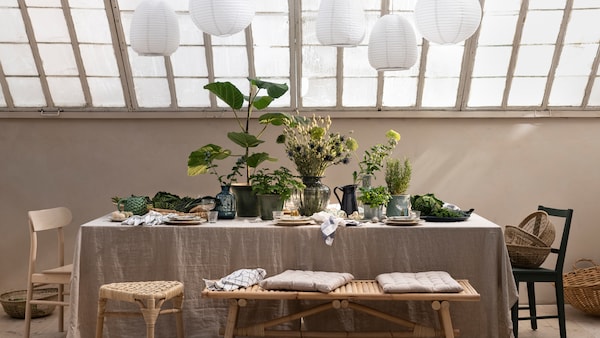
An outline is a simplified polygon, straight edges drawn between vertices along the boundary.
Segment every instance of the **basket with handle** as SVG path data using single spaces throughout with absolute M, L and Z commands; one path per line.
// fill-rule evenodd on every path
M 586 313 L 593 315 L 600 316 L 600 266 L 591 259 L 582 258 L 576 261 L 573 265 L 573 271 L 564 274 L 563 278 L 564 296 L 566 301 L 576 308 Z M 584 268 L 579 266 L 583 263 L 590 264 L 593 266 Z
M 538 237 L 542 241 L 548 246 L 552 246 L 555 238 L 555 227 L 549 219 L 548 214 L 544 211 L 535 211 L 524 218 L 518 226 L 518 227 L 534 236 Z
M 518 227 L 506 225 L 504 235 L 508 253 L 512 266 L 524 268 L 537 268 L 543 263 L 550 253 L 551 249 L 549 246 L 536 236 Z

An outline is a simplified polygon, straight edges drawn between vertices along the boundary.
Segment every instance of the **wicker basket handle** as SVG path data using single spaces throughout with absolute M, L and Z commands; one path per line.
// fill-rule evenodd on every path
M 576 270 L 583 269 L 583 267 L 579 267 L 578 264 L 582 262 L 585 262 L 593 266 L 598 266 L 598 264 L 594 261 L 591 259 L 583 258 L 579 258 L 573 265 L 573 270 Z

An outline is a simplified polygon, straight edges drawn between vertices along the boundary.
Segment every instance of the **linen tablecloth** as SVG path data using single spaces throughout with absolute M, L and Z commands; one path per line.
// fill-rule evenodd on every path
M 332 247 L 325 244 L 319 226 L 276 226 L 268 222 L 250 222 L 246 220 L 219 221 L 213 224 L 205 223 L 195 226 L 125 226 L 111 222 L 104 216 L 82 225 L 78 237 L 75 253 L 68 337 L 92 337 L 95 329 L 98 289 L 102 284 L 111 282 L 145 280 L 179 280 L 185 283 L 184 319 L 186 337 L 217 337 L 219 328 L 224 326 L 228 304 L 223 300 L 202 299 L 203 279 L 217 279 L 241 268 L 264 268 L 269 276 L 291 269 L 350 272 L 358 279 L 372 279 L 379 274 L 389 272 L 415 272 L 431 270 L 447 271 L 456 279 L 468 279 L 481 295 L 480 303 L 452 303 L 451 310 L 453 323 L 461 332 L 461 337 L 486 338 L 511 336 L 510 306 L 518 299 L 501 227 L 474 213 L 467 221 L 454 223 L 426 223 L 415 226 L 395 226 L 367 223 L 358 227 L 338 227 Z M 306 326 L 342 327 L 347 330 L 361 330 L 380 325 L 377 320 L 354 318 L 352 313 L 342 311 L 319 321 L 306 320 Z M 144 327 L 143 319 L 114 319 L 108 318 L 105 331 L 109 337 L 131 337 L 143 335 Z M 418 322 L 436 320 L 429 304 L 412 302 L 397 304 L 372 304 L 395 313 L 406 311 L 409 318 Z M 239 320 L 256 319 L 264 313 L 284 311 L 286 306 L 301 306 L 275 301 L 260 304 L 261 309 L 241 312 Z M 157 337 L 175 337 L 174 318 L 165 314 L 157 321 Z

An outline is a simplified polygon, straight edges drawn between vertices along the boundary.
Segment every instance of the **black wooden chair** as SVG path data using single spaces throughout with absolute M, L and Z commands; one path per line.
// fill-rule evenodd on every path
M 564 218 L 564 226 L 559 249 L 552 248 L 550 253 L 557 254 L 555 269 L 540 268 L 521 268 L 513 267 L 512 269 L 516 284 L 518 288 L 520 282 L 527 282 L 528 306 L 519 306 L 518 300 L 511 310 L 514 337 L 518 338 L 518 320 L 530 320 L 532 329 L 537 330 L 537 319 L 558 318 L 559 322 L 560 338 L 566 338 L 565 316 L 563 286 L 563 268 L 570 228 L 573 211 L 572 209 L 557 209 L 541 206 L 537 209 L 547 212 L 549 216 L 561 217 Z M 556 295 L 557 315 L 537 316 L 536 310 L 535 289 L 534 284 L 537 282 L 554 283 Z M 529 309 L 529 317 L 519 317 L 519 310 Z

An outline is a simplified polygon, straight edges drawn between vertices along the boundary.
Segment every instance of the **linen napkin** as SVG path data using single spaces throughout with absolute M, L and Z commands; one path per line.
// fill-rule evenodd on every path
M 266 274 L 266 270 L 259 268 L 254 269 L 239 269 L 217 281 L 211 280 L 203 279 L 205 283 L 207 288 L 212 291 L 229 291 L 238 289 L 242 287 L 246 287 L 257 284 L 265 278 Z
M 335 236 L 335 232 L 340 225 L 345 225 L 345 221 L 343 218 L 337 217 L 325 211 L 321 211 L 312 215 L 312 218 L 316 221 L 321 223 L 321 229 L 322 235 L 326 245 L 331 246 L 333 242 Z

